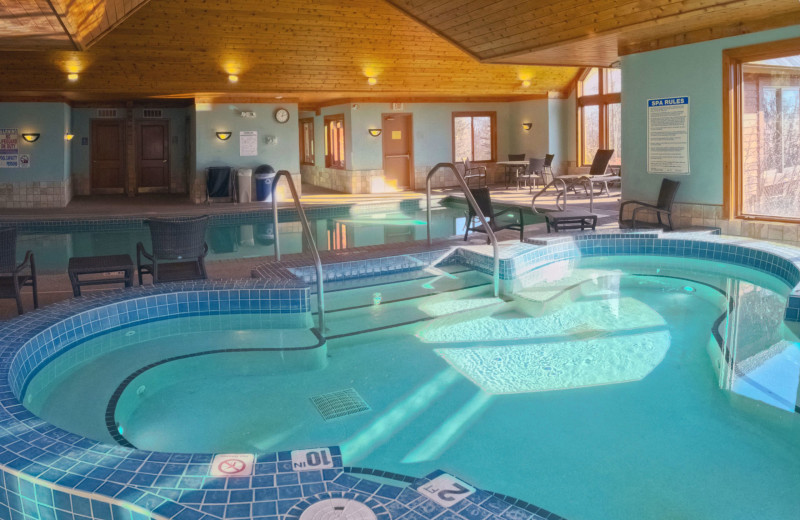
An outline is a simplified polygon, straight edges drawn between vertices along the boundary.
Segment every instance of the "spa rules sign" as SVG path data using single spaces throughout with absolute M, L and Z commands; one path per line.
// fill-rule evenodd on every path
M 647 126 L 647 169 L 649 174 L 675 174 L 686 175 L 690 174 L 689 163 L 689 97 L 672 97 L 670 98 L 648 99 Z

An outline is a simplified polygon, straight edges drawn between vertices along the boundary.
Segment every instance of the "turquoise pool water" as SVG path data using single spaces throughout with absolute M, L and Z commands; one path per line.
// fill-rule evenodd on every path
M 420 476 L 440 467 L 484 488 L 517 497 L 571 519 L 704 518 L 794 518 L 800 506 L 800 415 L 782 410 L 773 401 L 797 396 L 798 367 L 791 364 L 799 346 L 779 319 L 789 289 L 774 277 L 745 269 L 697 260 L 625 257 L 556 263 L 534 272 L 510 301 L 494 299 L 488 277 L 456 267 L 402 283 L 326 292 L 329 326 L 327 347 L 311 351 L 213 354 L 158 365 L 135 378 L 121 395 L 114 415 L 125 437 L 139 448 L 182 452 L 259 452 L 341 444 L 346 464 Z M 31 383 L 24 404 L 51 423 L 93 438 L 110 440 L 102 414 L 118 383 L 138 368 L 166 357 L 221 348 L 307 346 L 315 343 L 303 317 L 294 322 L 242 316 L 217 320 L 190 318 L 154 323 L 116 331 L 73 348 L 59 369 L 44 369 Z M 343 390 L 356 391 L 369 409 L 325 421 L 311 399 Z M 719 348 L 712 326 L 741 368 L 734 376 L 734 392 L 722 390 L 713 364 Z M 749 398 L 736 393 L 736 383 L 750 385 Z M 755 378 L 767 366 L 772 376 Z
M 34 251 L 38 271 L 45 273 L 66 273 L 68 258 L 75 256 L 92 256 L 129 253 L 135 261 L 136 244 L 141 241 L 150 249 L 150 236 L 147 226 L 133 224 L 107 230 L 95 229 L 84 231 L 77 223 L 73 229 L 31 232 L 22 231 L 18 239 L 17 249 L 21 260 L 26 250 Z M 403 210 L 397 206 L 389 209 L 363 211 L 356 208 L 341 216 L 310 218 L 318 250 L 342 249 L 426 239 L 426 214 L 424 210 Z M 270 218 L 259 220 L 250 218 L 236 224 L 210 224 L 206 238 L 209 248 L 208 261 L 242 258 L 268 257 L 274 255 L 274 228 Z M 441 238 L 464 232 L 465 213 L 463 208 L 436 207 L 432 212 L 431 234 L 433 238 Z M 304 250 L 302 232 L 299 221 L 280 220 L 279 229 L 282 254 L 300 253 Z

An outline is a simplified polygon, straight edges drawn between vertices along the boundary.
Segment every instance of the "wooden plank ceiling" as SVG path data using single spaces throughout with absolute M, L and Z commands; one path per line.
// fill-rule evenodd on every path
M 127 100 L 156 97 L 213 99 L 220 96 L 258 99 L 278 96 L 308 105 L 338 99 L 436 100 L 441 99 L 516 99 L 564 91 L 579 71 L 573 67 L 547 67 L 482 64 L 382 0 L 157 0 L 151 0 L 110 31 L 102 29 L 109 24 L 94 24 L 97 14 L 85 10 L 69 31 L 84 35 L 85 44 L 96 42 L 83 51 L 44 50 L 0 53 L 0 66 L 4 72 L 2 97 L 26 96 L 44 98 L 58 94 L 74 100 Z M 122 4 L 122 16 L 142 2 L 104 2 L 105 13 L 112 4 Z M 74 83 L 67 81 L 66 72 L 79 72 L 79 79 Z M 81 1 L 54 2 L 58 10 Z M 240 80 L 235 84 L 228 82 L 228 74 L 237 74 Z M 366 78 L 376 77 L 377 85 L 369 86 Z
M 556 1 L 534 0 L 501 0 L 490 2 L 483 0 L 386 0 L 391 4 L 450 41 L 480 61 L 492 63 L 565 64 L 584 66 L 609 66 L 622 54 L 717 38 L 800 23 L 800 5 L 797 0 L 570 0 Z
M 7 50 L 66 49 L 84 50 L 150 0 L 0 0 L 0 49 Z

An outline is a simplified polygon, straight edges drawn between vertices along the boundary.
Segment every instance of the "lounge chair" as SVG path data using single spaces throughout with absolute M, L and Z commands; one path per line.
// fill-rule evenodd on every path
M 522 208 L 506 209 L 495 213 L 492 204 L 489 189 L 485 187 L 473 188 L 470 190 L 479 208 L 484 215 L 490 228 L 494 233 L 504 229 L 519 230 L 520 241 L 523 241 L 524 222 Z M 477 216 L 470 204 L 469 208 L 464 241 L 468 239 L 469 231 L 486 233 L 482 224 L 472 225 Z M 510 222 L 503 222 L 500 216 L 505 217 L 512 212 L 518 212 L 519 217 L 516 221 Z M 487 236 L 487 244 L 489 240 Z
M 673 231 L 673 225 L 671 217 L 673 202 L 679 186 L 680 182 L 667 179 L 663 179 L 656 204 L 655 205 L 644 202 L 632 200 L 626 201 L 620 205 L 619 214 L 619 220 L 620 228 L 626 227 L 637 228 L 637 214 L 641 211 L 652 211 L 656 212 L 658 223 L 661 227 L 665 227 L 662 221 L 662 214 L 666 215 L 668 222 L 668 229 Z M 632 204 L 640 206 L 633 208 L 632 217 L 629 222 L 623 221 L 623 214 L 625 206 Z
M 203 262 L 208 250 L 205 238 L 208 221 L 207 216 L 184 218 L 154 218 L 147 221 L 150 230 L 153 248 L 152 254 L 148 253 L 140 241 L 137 245 L 137 261 L 139 284 L 142 285 L 143 274 L 151 274 L 154 283 L 208 278 Z
M 593 189 L 595 183 L 603 183 L 599 196 L 604 192 L 608 195 L 610 195 L 608 188 L 608 182 L 621 181 L 621 177 L 618 175 L 608 174 L 608 167 L 610 160 L 614 153 L 614 149 L 599 149 L 596 153 L 589 171 L 588 176 L 589 186 Z
M 486 166 L 472 166 L 468 159 L 464 159 L 463 163 L 464 167 L 464 178 L 467 185 L 469 187 L 471 179 L 476 178 L 478 179 L 478 186 L 482 185 L 481 184 L 481 178 L 483 181 L 483 185 L 486 186 Z
M 1 228 L 0 233 L 0 298 L 15 298 L 17 305 L 17 310 L 20 315 L 24 313 L 21 297 L 21 288 L 27 286 L 32 287 L 34 309 L 38 309 L 38 296 L 36 270 L 34 256 L 31 251 L 26 251 L 24 259 L 20 264 L 16 264 L 16 246 L 17 232 L 15 228 Z

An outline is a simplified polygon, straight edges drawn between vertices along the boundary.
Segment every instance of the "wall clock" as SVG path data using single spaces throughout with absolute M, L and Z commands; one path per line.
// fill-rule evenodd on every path
M 280 108 L 275 111 L 275 115 L 274 116 L 277 122 L 282 123 L 286 123 L 289 119 L 290 116 L 288 111 L 284 108 Z

